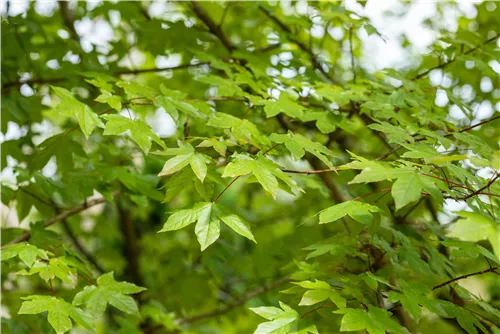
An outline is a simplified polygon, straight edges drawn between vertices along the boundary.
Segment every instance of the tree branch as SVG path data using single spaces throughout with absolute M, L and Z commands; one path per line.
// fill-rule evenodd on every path
M 445 135 L 444 136 L 444 137 L 448 137 L 453 135 L 455 133 L 460 133 L 465 132 L 480 126 L 484 124 L 489 123 L 496 120 L 500 118 L 500 115 L 498 115 L 473 125 L 464 128 L 460 130 L 449 133 Z M 402 148 L 402 145 L 398 145 L 388 152 L 377 158 L 376 160 L 382 160 L 388 157 L 392 154 L 396 152 L 398 150 Z M 419 138 L 415 139 L 415 142 L 419 142 L 428 139 L 424 137 L 423 138 Z
M 139 258 L 140 248 L 138 244 L 138 239 L 134 224 L 129 211 L 125 209 L 120 200 L 117 200 L 117 206 L 119 218 L 120 229 L 124 239 L 123 252 L 128 265 L 126 271 L 132 282 L 137 285 L 142 286 L 144 285 L 140 270 Z
M 75 235 L 72 230 L 67 221 L 67 220 L 63 219 L 61 222 L 63 228 L 75 247 L 86 259 L 88 261 L 92 264 L 99 273 L 104 273 L 105 271 L 90 252 L 84 247 Z
M 75 18 L 72 11 L 68 8 L 69 1 L 58 1 L 59 6 L 62 18 L 65 25 L 69 30 L 71 36 L 74 40 L 79 42 L 80 38 L 77 33 L 74 26 Z
M 208 27 L 210 32 L 219 39 L 227 50 L 231 53 L 236 48 L 232 44 L 228 38 L 221 29 L 220 25 L 216 24 L 213 20 L 203 8 L 195 1 L 191 1 L 193 11 L 198 18 Z
M 286 169 L 282 168 L 281 170 L 286 173 L 303 174 L 307 175 L 318 174 L 335 172 L 337 171 L 333 169 L 323 169 L 308 171 L 303 171 Z
M 270 19 L 275 23 L 288 35 L 288 39 L 294 43 L 311 57 L 311 61 L 314 67 L 322 73 L 323 75 L 330 83 L 335 84 L 337 83 L 324 69 L 319 61 L 317 57 L 309 47 L 300 41 L 293 37 L 293 31 L 279 19 L 263 7 L 259 5 L 259 9 Z
M 427 70 L 419 74 L 410 80 L 417 80 L 422 78 L 426 76 L 431 72 L 434 70 L 444 68 L 448 66 L 456 61 L 456 58 Z M 485 41 L 481 44 L 471 49 L 464 53 L 464 55 L 467 55 L 472 53 L 484 46 L 495 41 L 500 37 L 500 34 L 498 34 L 493 37 Z
M 178 66 L 162 68 L 152 68 L 132 70 L 123 70 L 114 72 L 114 76 L 127 75 L 135 75 L 145 73 L 150 73 L 166 71 L 171 70 L 178 70 L 201 66 L 206 65 L 210 65 L 210 62 L 200 62 L 194 64 L 190 63 L 178 65 Z M 5 89 L 16 87 L 20 87 L 24 84 L 32 85 L 30 84 L 41 84 L 61 82 L 67 81 L 69 77 L 54 77 L 56 78 L 38 79 L 32 79 L 18 82 L 14 81 L 5 83 L 2 88 Z
M 106 198 L 102 197 L 98 198 L 87 200 L 82 204 L 59 214 L 54 217 L 49 219 L 44 223 L 44 227 L 48 227 L 59 221 L 61 221 L 79 213 L 93 206 L 106 202 Z M 13 244 L 19 243 L 28 240 L 31 235 L 30 231 L 25 233 L 18 237 L 2 245 L 2 247 Z M 116 191 L 111 194 L 115 196 L 119 193 Z
M 331 178 L 326 174 L 322 172 L 317 172 L 322 181 L 325 185 L 330 191 L 331 196 L 335 201 L 339 203 L 344 202 L 350 200 L 345 196 L 338 190 L 337 186 Z M 305 157 L 311 166 L 315 171 L 323 171 L 320 161 L 316 158 L 308 154 Z M 282 114 L 277 115 L 277 119 L 280 124 L 285 131 L 291 130 L 291 126 L 290 126 L 285 118 Z
M 498 269 L 500 269 L 500 267 L 491 267 L 488 269 L 484 270 L 468 274 L 460 276 L 457 277 L 442 283 L 438 285 L 434 286 L 432 290 L 434 290 L 450 284 L 459 280 L 461 280 L 472 276 L 481 275 L 486 273 L 493 272 Z
M 247 301 L 257 296 L 265 293 L 289 282 L 290 280 L 289 278 L 285 278 L 276 281 L 252 291 L 247 293 L 238 301 L 227 305 L 209 312 L 200 314 L 195 316 L 184 318 L 179 319 L 178 322 L 179 324 L 183 324 L 196 322 L 206 318 L 209 318 L 218 316 L 228 312 L 242 305 Z
M 351 68 L 353 76 L 353 83 L 356 83 L 356 75 L 355 62 L 353 50 L 352 33 L 353 27 L 351 26 L 349 30 L 349 40 L 350 52 L 351 64 Z

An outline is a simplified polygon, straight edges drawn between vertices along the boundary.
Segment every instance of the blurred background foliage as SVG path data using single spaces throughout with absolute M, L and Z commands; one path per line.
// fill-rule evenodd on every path
M 304 290 L 285 281 L 322 280 L 359 286 L 358 296 L 366 292 L 354 278 L 368 271 L 395 284 L 398 277 L 430 287 L 460 275 L 488 269 L 488 260 L 475 249 L 458 248 L 462 255 L 453 257 L 453 248 L 438 243 L 449 236 L 476 242 L 498 258 L 494 243 L 499 243 L 499 197 L 475 194 L 447 188 L 443 178 L 477 191 L 487 184 L 489 194 L 500 194 L 498 178 L 500 130 L 499 121 L 488 122 L 500 112 L 498 40 L 499 2 L 345 2 L 226 2 L 70 1 L 2 1 L 2 102 L 1 127 L 2 203 L 2 245 L 31 230 L 30 244 L 68 259 L 80 259 L 92 282 L 102 273 L 114 272 L 115 280 L 131 282 L 148 289 L 135 297 L 141 312 L 131 316 L 112 308 L 95 321 L 98 333 L 252 333 L 263 320 L 248 307 L 290 305 L 302 315 L 316 307 L 298 306 Z M 357 156 L 373 161 L 400 145 L 400 152 L 422 152 L 424 144 L 443 160 L 400 159 L 398 167 L 417 167 L 441 179 L 437 193 L 397 211 L 392 196 L 382 196 L 391 182 L 349 183 L 360 171 L 355 169 L 315 175 L 289 174 L 305 192 L 292 195 L 280 190 L 275 201 L 255 180 L 237 181 L 217 201 L 250 223 L 257 245 L 223 226 L 220 238 L 202 253 L 192 226 L 176 232 L 157 234 L 172 213 L 215 198 L 230 181 L 220 175 L 239 153 L 273 149 L 268 153 L 281 168 L 299 171 L 328 169 L 311 154 L 294 161 L 283 144 L 275 148 L 268 138 L 271 133 L 286 133 L 287 128 L 329 148 L 329 162 L 339 167 Z M 117 109 L 120 116 L 143 120 L 168 148 L 176 148 L 178 140 L 199 144 L 199 136 L 227 144 L 226 157 L 211 148 L 201 149 L 213 162 L 202 185 L 188 167 L 171 177 L 157 177 L 167 157 L 144 152 L 128 135 L 108 136 L 97 126 L 89 137 L 78 128 L 78 119 L 53 107 L 61 100 L 49 86 L 63 87 L 98 115 Z M 414 333 L 456 333 L 484 327 L 498 333 L 500 294 L 498 275 L 488 273 L 463 280 L 452 289 L 443 289 L 434 297 L 463 305 L 463 299 L 479 296 L 481 301 L 472 303 L 468 328 L 455 317 L 441 317 L 425 308 L 419 322 L 384 296 L 386 307 L 394 313 L 392 320 Z M 23 296 L 55 294 L 69 302 L 89 283 L 71 271 L 69 282 L 15 274 L 26 265 L 11 259 L 2 262 L 2 329 L 7 333 L 52 333 L 45 315 L 18 315 Z M 342 222 L 319 225 L 317 213 L 337 202 L 359 198 L 382 209 L 384 232 L 348 217 Z M 306 316 L 320 333 L 338 333 L 344 317 L 326 306 Z M 472 211 L 494 223 L 492 235 L 467 239 L 480 228 L 475 221 L 465 231 L 453 229 L 461 210 Z M 41 223 L 100 194 L 107 200 L 45 229 Z M 209 125 L 215 110 L 252 123 L 262 139 L 251 129 Z M 119 98 L 119 108 L 95 100 L 104 90 Z M 313 259 L 305 248 L 318 243 L 332 246 Z M 463 136 L 445 136 L 486 120 L 485 125 L 462 132 Z M 408 241 L 422 258 L 402 251 Z M 383 333 L 388 327 L 379 331 L 351 326 L 355 332 Z M 394 257 L 382 246 L 382 239 L 399 254 Z M 154 141 L 150 152 L 163 149 Z M 380 260 L 373 269 L 369 258 Z M 79 324 L 72 331 L 87 332 Z M 363 309 L 363 302 L 349 307 Z M 382 159 L 399 159 L 396 154 Z

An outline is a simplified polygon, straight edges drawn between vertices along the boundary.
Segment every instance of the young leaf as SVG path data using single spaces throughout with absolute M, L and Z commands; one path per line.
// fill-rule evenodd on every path
M 120 112 L 122 108 L 121 98 L 119 96 L 115 95 L 106 90 L 101 90 L 102 94 L 98 96 L 98 97 L 94 100 L 99 102 L 106 103 L 112 108 L 117 111 Z
M 196 204 L 192 209 L 182 210 L 176 212 L 169 217 L 163 228 L 158 232 L 163 232 L 181 229 L 197 221 L 195 232 L 202 249 L 202 251 L 218 239 L 220 234 L 220 219 L 237 233 L 255 242 L 255 240 L 248 224 L 238 216 L 229 213 L 227 209 L 217 204 L 206 202 L 202 202 Z
M 162 229 L 157 233 L 176 230 L 181 229 L 193 223 L 199 219 L 203 213 L 208 207 L 213 204 L 209 202 L 202 202 L 197 204 L 191 209 L 181 210 L 174 213 L 170 216 Z
M 326 282 L 317 280 L 316 282 L 307 281 L 297 282 L 293 283 L 310 290 L 306 291 L 303 296 L 301 302 L 300 300 L 299 306 L 304 306 L 313 305 L 325 300 L 330 299 L 339 309 L 346 308 L 346 300 L 335 290 Z
M 132 138 L 147 155 L 151 147 L 151 140 L 152 140 L 159 144 L 161 147 L 166 148 L 166 146 L 156 133 L 154 133 L 150 127 L 143 121 L 138 119 L 132 120 L 120 115 L 103 115 L 101 117 L 107 120 L 106 126 L 104 131 L 104 135 L 115 135 L 120 134 L 129 130 Z
M 55 297 L 49 296 L 34 295 L 23 298 L 25 300 L 22 304 L 17 314 L 36 314 L 48 311 L 48 321 L 50 324 L 58 334 L 64 333 L 70 330 L 73 326 L 70 318 L 90 330 L 95 330 L 92 317 L 80 309 L 61 299 Z
M 333 153 L 326 147 L 303 136 L 299 134 L 295 134 L 290 131 L 287 135 L 277 134 L 272 134 L 270 137 L 271 140 L 278 143 L 284 143 L 286 148 L 289 150 L 292 155 L 296 160 L 302 158 L 307 151 L 314 155 L 323 162 L 331 169 L 334 169 L 334 167 L 328 156 L 333 157 Z
M 34 246 L 27 243 L 18 243 L 20 244 L 15 244 L 7 246 L 1 249 L 0 256 L 1 254 L 1 261 L 2 261 L 18 256 L 20 260 L 24 262 L 28 267 L 32 267 L 35 262 L 37 258 L 48 259 L 48 255 L 47 252 Z
M 114 280 L 113 272 L 112 272 L 101 275 L 97 280 L 97 285 L 91 285 L 86 287 L 74 297 L 73 304 L 77 306 L 85 304 L 87 308 L 94 317 L 99 317 L 104 313 L 108 304 L 109 304 L 126 313 L 131 314 L 138 314 L 138 309 L 136 303 L 133 298 L 128 295 L 133 294 L 146 290 L 146 289 L 127 282 L 118 282 Z
M 292 179 L 283 172 L 281 170 L 275 163 L 259 154 L 255 160 L 254 157 L 244 154 L 236 154 L 234 160 L 227 165 L 222 176 L 225 177 L 235 177 L 252 173 L 265 190 L 271 194 L 275 199 L 279 188 L 279 184 L 278 179 L 279 179 L 289 186 L 293 191 L 300 191 L 300 189 Z
M 85 104 L 76 99 L 72 93 L 65 89 L 60 87 L 51 86 L 57 95 L 61 98 L 61 102 L 55 107 L 55 110 L 62 113 L 67 116 L 76 117 L 79 123 L 80 127 L 86 138 L 88 138 L 92 132 L 95 126 L 104 127 L 103 123 L 97 115 Z
M 175 155 L 175 157 L 167 161 L 158 176 L 164 176 L 172 174 L 182 169 L 188 165 L 190 165 L 193 171 L 200 181 L 203 182 L 207 173 L 207 165 L 213 161 L 209 157 L 203 154 L 195 152 L 194 147 L 188 143 L 179 143 L 180 147 L 177 149 L 168 149 L 164 152 L 156 152 L 156 154 L 165 155 Z
M 255 334 L 287 333 L 294 334 L 298 334 L 317 333 L 317 329 L 314 325 L 310 326 L 305 325 L 301 321 L 300 315 L 294 310 L 286 304 L 280 302 L 281 309 L 273 307 L 265 307 L 249 308 L 254 312 L 270 321 L 259 324 L 254 333 Z
M 353 219 L 359 222 L 365 224 L 370 224 L 373 218 L 372 212 L 376 212 L 380 211 L 378 207 L 363 202 L 355 201 L 348 201 L 330 207 L 320 212 L 319 220 L 321 224 L 332 222 L 344 217 L 344 216 L 349 215 Z
M 395 334 L 405 334 L 409 333 L 406 329 L 390 319 L 391 314 L 385 310 L 369 305 L 367 311 L 359 309 L 349 309 L 335 311 L 335 313 L 345 313 L 342 319 L 340 331 L 361 331 L 365 330 L 370 334 L 385 334 L 387 331 Z

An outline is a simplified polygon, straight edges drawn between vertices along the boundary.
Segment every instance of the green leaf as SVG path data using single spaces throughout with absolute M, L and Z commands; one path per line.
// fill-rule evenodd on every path
M 394 183 L 392 187 L 392 195 L 395 201 L 396 206 L 396 210 L 398 210 L 410 203 L 418 200 L 421 196 L 422 187 L 422 183 L 420 179 L 420 175 L 416 173 L 409 174 L 400 175 Z
M 26 300 L 22 304 L 17 314 L 36 314 L 48 311 L 48 321 L 57 333 L 64 333 L 70 330 L 73 326 L 70 318 L 90 330 L 95 330 L 92 317 L 80 309 L 61 299 L 50 296 L 35 295 L 22 298 Z
M 64 256 L 56 258 L 52 258 L 47 261 L 38 261 L 30 268 L 29 272 L 23 271 L 19 272 L 19 274 L 30 275 L 39 274 L 39 276 L 47 282 L 57 277 L 58 278 L 65 283 L 70 284 L 72 281 L 70 277 L 74 274 L 70 266 L 71 266 Z
M 193 208 L 184 210 L 177 211 L 170 216 L 164 226 L 159 232 L 163 232 L 181 229 L 197 221 L 195 232 L 202 249 L 204 250 L 219 238 L 220 232 L 220 220 L 237 233 L 255 242 L 255 240 L 251 231 L 249 224 L 236 215 L 229 213 L 227 209 L 217 204 L 206 202 L 202 202 L 196 204 Z
M 380 211 L 378 207 L 363 202 L 355 201 L 348 201 L 330 207 L 320 212 L 319 221 L 320 219 L 320 224 L 328 223 L 342 218 L 347 215 L 348 215 L 353 219 L 361 223 L 366 224 L 370 224 L 373 219 L 372 212 L 378 212 Z
M 334 313 L 345 313 L 342 319 L 340 331 L 361 331 L 365 330 L 371 334 L 385 334 L 388 332 L 396 334 L 403 333 L 409 333 L 406 329 L 390 319 L 391 314 L 385 310 L 369 305 L 367 311 L 356 309 L 348 309 L 336 311 Z
M 361 173 L 357 175 L 354 179 L 349 182 L 351 184 L 359 183 L 363 183 L 378 182 L 386 180 L 391 180 L 399 177 L 405 175 L 410 174 L 415 172 L 409 168 L 390 168 L 381 166 L 379 167 L 367 167 L 363 169 Z
M 388 297 L 388 301 L 393 303 L 397 301 L 401 301 L 401 303 L 404 308 L 416 321 L 418 323 L 421 317 L 421 306 L 428 306 L 431 310 L 430 301 L 426 296 L 430 291 L 427 287 L 423 285 L 416 282 L 413 282 L 410 284 L 401 279 L 396 283 L 401 287 L 402 293 L 397 292 L 393 290 L 389 292 Z
M 229 213 L 227 209 L 218 204 L 221 215 L 220 214 L 220 219 L 229 227 L 234 231 L 244 237 L 255 242 L 256 241 L 251 231 L 249 224 L 238 216 L 234 214 Z
M 493 249 L 494 253 L 500 262 L 500 230 L 499 225 L 489 218 L 480 214 L 471 212 L 462 211 L 457 214 L 462 217 L 464 217 L 456 222 L 451 229 L 449 236 L 457 238 L 461 240 L 475 242 L 483 240 L 489 240 Z
M 254 333 L 256 334 L 279 333 L 291 333 L 294 323 L 300 319 L 300 315 L 294 310 L 287 305 L 280 302 L 281 310 L 277 308 L 262 307 L 256 308 L 249 308 L 254 312 L 264 317 L 270 321 L 259 324 L 257 328 Z
M 151 141 L 158 143 L 161 147 L 166 148 L 165 144 L 163 142 L 144 121 L 138 119 L 132 120 L 120 115 L 104 115 L 101 117 L 108 121 L 104 131 L 104 135 L 115 135 L 120 134 L 129 130 L 131 137 L 139 146 L 143 150 L 145 154 L 148 154 L 151 147 Z
M 245 119 L 240 119 L 231 115 L 219 112 L 216 112 L 215 115 L 210 118 L 208 122 L 208 125 L 224 129 L 231 129 L 232 134 L 238 142 L 243 143 L 249 143 L 259 148 L 266 146 L 270 146 L 270 142 L 268 138 L 261 133 L 258 128 L 255 124 Z
M 98 115 L 93 112 L 87 105 L 82 103 L 75 98 L 72 93 L 65 89 L 59 87 L 51 86 L 57 95 L 61 98 L 61 102 L 55 107 L 55 110 L 64 114 L 64 115 L 77 118 L 81 129 L 87 139 L 93 131 L 96 126 L 100 127 L 104 127 L 104 126 Z
M 265 113 L 268 118 L 278 115 L 281 111 L 291 117 L 299 118 L 303 115 L 304 107 L 294 101 L 284 93 L 281 93 L 279 98 L 277 101 L 269 100 L 262 100 L 257 103 L 257 105 L 263 105 Z
M 104 313 L 108 304 L 109 304 L 122 311 L 129 314 L 138 314 L 138 309 L 136 303 L 133 298 L 127 295 L 138 293 L 147 289 L 128 282 L 116 282 L 112 272 L 101 275 L 97 280 L 97 285 L 91 285 L 86 287 L 74 297 L 73 304 L 77 306 L 85 304 L 87 308 L 94 317 L 99 317 Z
M 324 146 L 305 137 L 299 134 L 295 134 L 290 131 L 287 135 L 277 134 L 272 134 L 270 137 L 271 140 L 278 143 L 284 143 L 286 147 L 290 152 L 294 158 L 297 160 L 303 157 L 306 151 L 314 155 L 324 163 L 331 169 L 335 169 L 332 163 L 328 157 L 333 157 L 334 156 L 332 152 Z
M 452 259 L 465 257 L 468 258 L 475 258 L 480 255 L 481 255 L 499 264 L 500 264 L 500 261 L 497 256 L 493 254 L 489 251 L 483 247 L 477 244 L 469 242 L 456 240 L 445 240 L 440 243 L 451 248 L 451 252 L 450 256 Z
M 133 81 L 126 82 L 126 81 L 119 80 L 116 84 L 119 87 L 123 88 L 125 92 L 129 97 L 129 98 L 138 97 L 142 97 L 147 98 L 154 101 L 155 99 L 156 92 L 152 91 L 152 89 L 151 88 Z
M 199 214 L 198 221 L 195 228 L 195 233 L 201 246 L 201 250 L 204 250 L 218 239 L 220 235 L 220 219 L 217 210 L 214 206 L 209 204 L 205 206 L 203 210 L 201 210 Z
M 164 176 L 172 174 L 179 171 L 188 165 L 190 165 L 193 171 L 200 181 L 203 182 L 207 174 L 207 165 L 213 161 L 209 157 L 203 154 L 195 152 L 195 149 L 188 143 L 180 143 L 179 149 L 169 149 L 165 152 L 160 152 L 155 154 L 168 155 L 176 155 L 175 157 L 167 161 L 158 176 Z
M 292 179 L 283 172 L 281 170 L 275 163 L 259 154 L 256 159 L 254 157 L 244 154 L 235 154 L 235 159 L 227 165 L 222 176 L 225 177 L 235 177 L 252 173 L 265 190 L 271 194 L 275 199 L 279 189 L 279 184 L 278 179 L 282 180 L 287 185 L 294 191 L 299 191 L 301 190 Z
M 205 210 L 213 204 L 209 202 L 202 202 L 197 204 L 191 209 L 181 210 L 176 212 L 170 216 L 164 226 L 159 232 L 163 232 L 181 229 L 193 223 L 199 219 Z
M 15 244 L 7 246 L 2 248 L 0 253 L 1 257 L 1 261 L 4 261 L 14 257 L 18 256 L 20 260 L 24 262 L 28 267 L 32 267 L 35 262 L 37 258 L 48 259 L 48 255 L 47 252 L 34 246 L 27 243 L 18 243 L 20 244 Z
M 316 282 L 307 281 L 299 282 L 293 282 L 293 283 L 310 290 L 306 291 L 303 296 L 298 306 L 304 306 L 313 305 L 325 300 L 330 299 L 339 309 L 346 308 L 346 300 L 335 290 L 326 282 L 317 280 Z
M 216 138 L 212 138 L 204 140 L 197 145 L 197 147 L 213 147 L 217 153 L 218 152 L 221 156 L 226 156 L 227 145 L 226 143 Z
M 102 103 L 106 103 L 112 108 L 119 112 L 122 110 L 122 106 L 121 99 L 120 97 L 116 95 L 112 95 L 109 91 L 103 90 L 100 91 L 103 93 L 94 100 Z

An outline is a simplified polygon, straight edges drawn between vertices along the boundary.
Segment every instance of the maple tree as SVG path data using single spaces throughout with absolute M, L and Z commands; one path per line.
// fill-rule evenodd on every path
M 498 3 L 488 2 L 472 4 L 474 15 L 457 15 L 454 29 L 440 22 L 457 3 L 435 3 L 436 14 L 422 23 L 437 35 L 429 48 L 400 68 L 370 69 L 366 38 L 387 39 L 370 19 L 344 2 L 122 2 L 60 2 L 42 11 L 34 1 L 20 14 L 9 13 L 9 1 L 2 19 L 2 249 L 2 329 L 9 333 L 252 333 L 461 333 L 500 333 L 500 115 Z M 392 15 L 400 15 L 416 4 L 402 3 Z M 406 37 L 396 42 L 410 51 L 412 43 Z M 93 24 L 100 41 L 83 31 Z

